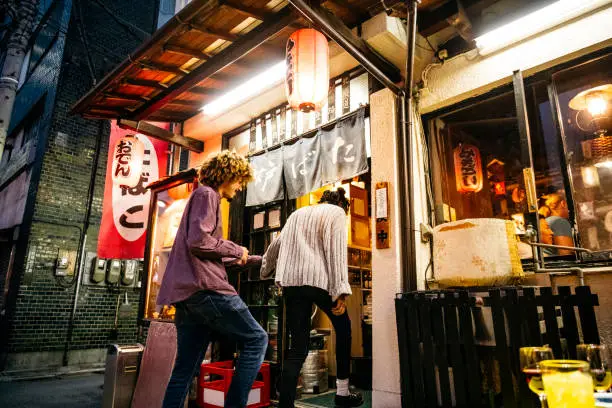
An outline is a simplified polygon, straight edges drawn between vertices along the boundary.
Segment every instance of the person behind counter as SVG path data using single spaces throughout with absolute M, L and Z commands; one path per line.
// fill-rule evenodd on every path
M 253 383 L 264 359 L 268 338 L 267 334 L 252 316 L 248 309 L 228 280 L 223 262 L 230 258 L 242 265 L 251 262 L 247 249 L 228 240 L 222 239 L 222 225 L 220 213 L 220 198 L 232 199 L 242 186 L 252 179 L 252 170 L 247 160 L 234 152 L 224 151 L 209 159 L 199 170 L 200 186 L 192 192 L 184 211 L 161 285 L 157 301 L 158 305 L 176 305 L 177 354 L 173 371 L 166 391 L 163 408 L 182 408 L 193 378 L 199 368 L 211 338 L 211 333 L 219 333 L 240 343 L 241 351 L 224 407 L 245 407 Z
M 545 223 L 540 223 L 542 230 L 542 242 L 560 246 L 574 247 L 574 242 L 572 236 L 572 228 L 569 219 L 569 212 L 566 200 L 560 193 L 553 193 L 542 197 L 545 213 L 540 215 L 545 215 Z M 572 255 L 574 251 L 565 249 L 545 248 L 544 252 L 546 256 L 567 255 Z
M 279 408 L 293 408 L 300 371 L 308 354 L 311 325 L 312 303 L 316 304 L 330 319 L 336 332 L 337 386 L 335 405 L 341 407 L 356 407 L 363 404 L 363 397 L 358 393 L 352 393 L 349 389 L 351 336 L 351 325 L 345 302 L 346 297 L 352 293 L 348 279 L 346 215 L 349 205 L 342 188 L 335 192 L 325 191 L 318 205 L 299 209 L 290 215 L 278 238 L 273 241 L 263 257 L 261 272 L 263 280 L 272 277 L 272 271 L 276 270 L 275 281 L 282 287 L 286 305 L 287 329 L 292 341 L 284 362 L 281 383 Z

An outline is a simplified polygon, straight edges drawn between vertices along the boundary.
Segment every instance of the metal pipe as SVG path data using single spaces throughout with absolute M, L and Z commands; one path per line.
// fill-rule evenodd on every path
M 420 0 L 407 0 L 408 16 L 406 29 L 407 33 L 407 46 L 408 52 L 406 60 L 406 77 L 404 83 L 402 111 L 403 127 L 403 140 L 399 147 L 401 148 L 400 156 L 401 160 L 400 165 L 402 169 L 399 188 L 400 205 L 401 239 L 405 249 L 402 258 L 403 287 L 404 291 L 413 291 L 417 289 L 416 269 L 416 248 L 414 234 L 415 229 L 413 225 L 414 221 L 413 190 L 412 185 L 412 157 L 413 119 L 414 108 L 412 94 L 414 79 L 414 65 L 417 29 L 417 7 Z
M 534 247 L 548 248 L 555 249 L 571 250 L 577 252 L 584 252 L 590 254 L 594 252 L 588 249 L 579 247 L 561 246 L 548 244 L 538 243 L 533 242 L 535 243 L 530 243 L 531 246 Z
M 72 306 L 69 322 L 63 356 L 63 366 L 68 366 L 68 355 L 73 336 L 74 326 L 74 322 L 78 305 L 79 292 L 82 281 L 84 265 L 86 242 L 87 244 L 87 232 L 89 227 L 95 189 L 95 185 L 99 160 L 103 134 L 104 121 L 99 121 L 98 131 L 95 148 L 94 156 L 88 189 L 86 209 L 86 213 L 84 219 L 83 228 L 80 235 L 79 248 L 77 255 L 76 269 L 76 281 Z
M 360 49 L 334 27 L 322 16 L 318 13 L 304 0 L 289 0 L 290 4 L 308 20 L 339 45 L 353 57 L 372 75 L 384 85 L 397 95 L 402 94 L 402 89 L 395 84 L 382 70 L 367 57 L 363 53 Z M 382 58 L 376 56 L 381 60 Z

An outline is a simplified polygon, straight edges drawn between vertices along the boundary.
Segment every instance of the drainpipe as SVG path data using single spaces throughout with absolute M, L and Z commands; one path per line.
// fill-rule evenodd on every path
M 412 157 L 413 119 L 414 105 L 412 95 L 414 83 L 414 64 L 417 29 L 417 7 L 421 0 L 406 0 L 408 15 L 406 28 L 407 40 L 406 77 L 404 83 L 403 95 L 399 98 L 402 102 L 402 140 L 398 143 L 400 162 L 400 182 L 398 188 L 400 209 L 401 235 L 400 241 L 403 245 L 401 257 L 403 276 L 403 288 L 404 292 L 417 290 L 416 269 L 416 250 L 414 232 L 414 215 L 412 177 Z
M 68 355 L 72 341 L 76 313 L 78 305 L 79 294 L 83 276 L 85 253 L 87 238 L 87 234 L 90 223 L 90 219 L 95 189 L 95 185 L 103 135 L 103 130 L 104 122 L 99 120 L 99 125 L 94 154 L 94 159 L 90 176 L 90 180 L 88 188 L 86 211 L 83 228 L 80 235 L 76 266 L 76 281 L 71 313 L 69 318 L 67 334 L 63 356 L 63 366 L 68 366 Z

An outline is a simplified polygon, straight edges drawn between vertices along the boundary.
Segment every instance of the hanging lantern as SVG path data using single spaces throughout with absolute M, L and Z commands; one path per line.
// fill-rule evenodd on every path
M 291 108 L 305 112 L 310 112 L 314 110 L 320 110 L 326 102 L 329 88 L 329 51 L 327 39 L 323 34 L 313 29 L 301 29 L 294 32 L 290 37 L 286 46 L 286 66 L 287 70 L 285 83 L 287 98 Z
M 113 183 L 120 186 L 131 187 L 137 186 L 140 181 L 144 157 L 144 144 L 134 135 L 129 135 L 119 139 L 114 146 L 113 156 L 112 173 Z
M 478 192 L 482 190 L 483 184 L 483 173 L 480 153 L 478 148 L 472 145 L 465 144 L 461 144 L 456 148 L 454 150 L 454 161 L 456 180 L 457 191 L 463 193 Z

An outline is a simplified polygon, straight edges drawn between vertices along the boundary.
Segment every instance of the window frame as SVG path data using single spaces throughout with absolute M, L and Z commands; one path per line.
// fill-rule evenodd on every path
M 528 107 L 524 91 L 538 83 L 546 82 L 548 100 L 551 105 L 552 119 L 559 150 L 561 170 L 565 190 L 569 192 L 566 198 L 570 214 L 569 219 L 574 232 L 576 247 L 581 247 L 581 233 L 578 229 L 577 216 L 574 197 L 575 191 L 567 158 L 567 145 L 561 122 L 562 118 L 558 95 L 553 79 L 554 74 L 586 64 L 611 54 L 612 48 L 608 47 L 602 49 L 557 65 L 543 71 L 521 78 L 522 82 L 518 83 L 516 74 L 510 77 L 509 81 L 483 94 L 465 99 L 449 106 L 422 115 L 426 137 L 425 138 L 428 147 L 430 164 L 435 161 L 435 152 L 431 148 L 435 131 L 433 125 L 434 121 L 438 118 L 511 92 L 515 94 L 515 103 L 519 125 L 519 133 L 521 137 L 521 149 L 525 149 L 523 144 L 526 140 L 528 144 L 530 159 L 530 166 L 533 172 L 533 166 L 529 116 L 526 107 Z M 565 257 L 569 264 L 601 262 L 601 259 L 588 259 L 581 253 L 571 259 Z M 600 252 L 606 257 L 605 264 L 612 264 L 612 248 Z M 536 226 L 539 219 L 536 211 L 535 216 Z M 522 129 L 522 123 L 526 123 L 526 129 Z M 432 172 L 431 178 L 436 177 Z M 524 157 L 520 157 L 523 163 Z

